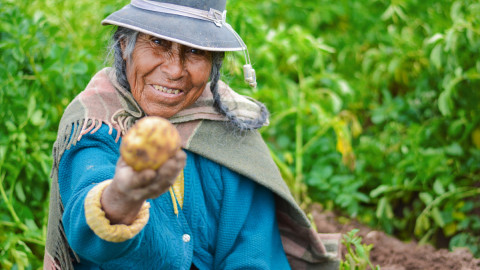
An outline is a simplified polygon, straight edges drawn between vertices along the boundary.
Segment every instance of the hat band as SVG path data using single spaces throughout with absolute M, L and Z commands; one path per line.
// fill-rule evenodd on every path
M 214 22 L 213 23 L 219 27 L 226 23 L 226 10 L 222 12 L 218 10 L 212 8 L 208 11 L 189 7 L 167 3 L 162 3 L 154 1 L 144 0 L 131 0 L 131 5 L 141 9 L 164 13 L 176 15 L 193 18 Z

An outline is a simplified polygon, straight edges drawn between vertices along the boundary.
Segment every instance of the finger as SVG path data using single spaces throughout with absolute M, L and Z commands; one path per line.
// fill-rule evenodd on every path
M 164 171 L 173 170 L 179 170 L 177 169 L 182 168 L 185 166 L 186 158 L 186 153 L 182 150 L 180 149 L 163 164 L 159 169 L 160 172 Z
M 171 178 L 175 179 L 176 177 L 184 167 L 184 161 L 180 161 L 180 162 L 175 159 L 171 159 L 164 163 L 164 164 L 158 171 L 159 176 L 166 179 L 170 180 Z
M 136 172 L 133 178 L 133 179 L 136 183 L 138 188 L 145 188 L 152 184 L 152 183 L 157 176 L 157 172 L 154 170 L 150 169 L 146 169 L 139 172 Z
M 176 165 L 172 167 L 173 170 L 178 171 L 179 171 L 185 167 L 186 163 L 186 159 L 187 157 L 185 152 L 181 150 L 179 150 L 170 160 L 174 161 L 172 165 Z
M 183 150 L 179 150 L 158 169 L 156 171 L 152 170 L 145 170 L 138 172 L 132 171 L 132 188 L 139 189 L 146 189 L 147 193 L 157 194 L 161 194 L 167 190 L 172 185 L 173 185 L 178 175 L 185 165 L 186 161 L 186 154 Z M 119 161 L 119 164 L 123 164 L 123 161 Z
M 181 149 L 180 149 L 175 153 L 174 157 L 179 160 L 185 160 L 187 157 L 186 152 Z
M 178 162 L 179 168 L 184 168 L 186 164 L 187 155 L 186 154 L 184 151 L 180 150 L 181 151 L 177 152 L 176 158 Z

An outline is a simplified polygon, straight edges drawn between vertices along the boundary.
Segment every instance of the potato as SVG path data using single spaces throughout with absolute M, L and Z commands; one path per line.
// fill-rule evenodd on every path
M 149 116 L 141 119 L 131 128 L 123 138 L 120 148 L 121 155 L 127 164 L 137 171 L 148 169 L 157 169 L 172 156 L 174 155 L 181 145 L 180 135 L 174 126 L 167 120 L 163 118 L 155 116 Z

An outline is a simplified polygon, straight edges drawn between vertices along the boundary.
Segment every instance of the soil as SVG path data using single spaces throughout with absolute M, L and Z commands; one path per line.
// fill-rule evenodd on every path
M 324 211 L 320 205 L 314 204 L 311 209 L 312 214 L 319 233 L 346 233 L 354 229 L 359 229 L 358 236 L 362 237 L 362 243 L 369 244 L 373 244 L 373 248 L 370 253 L 370 259 L 374 266 L 378 265 L 383 270 L 427 270 L 431 269 L 440 270 L 480 270 L 480 259 L 474 258 L 468 249 L 456 249 L 451 252 L 446 249 L 436 249 L 430 245 L 419 245 L 415 242 L 404 243 L 398 239 L 388 235 L 383 232 L 374 230 L 353 220 L 345 224 L 340 223 L 336 214 Z M 345 254 L 345 249 L 344 247 L 341 254 Z

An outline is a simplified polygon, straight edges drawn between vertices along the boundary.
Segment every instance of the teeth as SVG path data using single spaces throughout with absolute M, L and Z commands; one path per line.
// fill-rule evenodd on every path
M 182 91 L 179 90 L 173 89 L 171 89 L 158 85 L 153 85 L 156 90 L 166 93 L 173 94 L 178 94 Z

